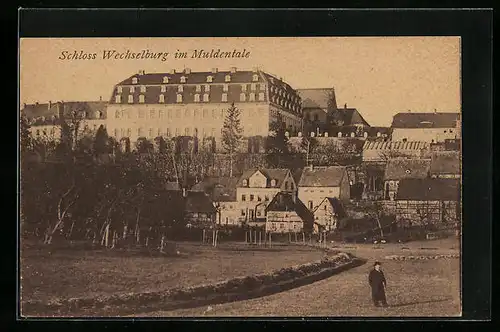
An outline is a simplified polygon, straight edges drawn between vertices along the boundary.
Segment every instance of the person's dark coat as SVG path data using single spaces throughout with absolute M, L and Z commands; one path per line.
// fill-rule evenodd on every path
M 377 271 L 378 270 L 374 269 L 369 273 L 369 283 L 371 287 L 372 293 L 372 298 L 375 304 L 379 302 L 386 303 L 385 288 L 386 284 L 386 280 L 384 274 L 381 270 Z

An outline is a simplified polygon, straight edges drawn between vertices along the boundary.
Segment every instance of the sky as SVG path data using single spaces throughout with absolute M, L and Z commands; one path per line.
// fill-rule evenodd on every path
M 282 78 L 294 88 L 335 88 L 338 107 L 356 107 L 371 126 L 390 126 L 394 113 L 410 111 L 415 112 L 459 112 L 461 103 L 460 94 L 460 37 L 319 37 L 253 38 L 22 38 L 20 44 L 20 74 L 19 91 L 20 103 L 43 103 L 59 101 L 76 101 L 109 100 L 114 85 L 141 70 L 147 73 L 158 72 L 168 72 L 172 69 L 181 70 L 188 67 L 193 71 L 208 71 L 215 67 L 225 71 L 234 66 L 242 70 L 250 70 L 255 67 Z M 103 51 L 108 50 L 140 52 L 144 49 L 154 52 L 169 52 L 167 60 L 155 59 L 103 59 Z M 247 58 L 199 59 L 190 58 L 193 50 L 205 50 L 218 49 L 222 51 L 245 50 L 250 53 Z M 96 59 L 61 59 L 63 51 L 91 54 L 96 53 Z M 188 52 L 188 59 L 175 59 L 175 51 Z

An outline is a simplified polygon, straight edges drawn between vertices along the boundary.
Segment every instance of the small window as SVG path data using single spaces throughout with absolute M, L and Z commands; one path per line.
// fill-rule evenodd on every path
M 130 93 L 134 93 L 135 92 L 135 88 L 136 87 L 132 86 L 130 88 Z
M 242 86 L 242 91 L 247 91 L 247 85 L 246 84 L 242 84 L 241 88 Z
M 133 103 L 133 95 L 128 95 L 128 103 Z
M 228 84 L 224 84 L 223 87 L 223 91 L 227 92 L 228 91 L 229 85 Z
M 117 88 L 117 92 L 120 93 L 122 93 L 122 89 L 123 91 L 122 86 L 118 86 Z
M 222 96 L 222 100 L 223 102 L 227 102 L 228 98 L 227 100 L 227 93 L 223 93 Z
M 246 101 L 246 95 L 243 93 L 241 93 L 240 96 L 240 101 Z
M 200 102 L 200 95 L 199 94 L 195 94 L 194 97 L 194 101 L 196 102 Z
M 247 186 L 248 184 L 248 182 L 245 178 L 243 181 L 243 186 Z
M 252 194 L 250 194 L 250 201 L 254 201 L 254 195 Z
M 261 90 L 265 90 L 266 85 L 264 84 L 259 84 L 259 89 Z
M 208 102 L 209 100 L 209 94 L 205 93 L 203 96 L 203 100 L 204 102 Z
M 243 194 L 242 197 L 242 201 L 246 201 L 246 195 Z
M 206 81 L 210 83 L 213 82 L 213 76 L 207 76 L 207 77 Z
M 144 95 L 139 95 L 139 101 L 140 103 L 144 103 L 145 102 L 145 98 Z
M 277 180 L 273 179 L 271 181 L 271 186 L 274 187 L 276 186 L 276 181 Z
M 187 109 L 185 109 L 185 115 L 184 115 L 186 118 L 191 116 L 191 113 L 189 108 Z
M 141 86 L 140 89 L 141 93 L 145 93 L 146 91 L 146 86 Z
M 144 136 L 144 129 L 142 128 L 138 128 L 138 136 L 140 137 Z
M 116 95 L 115 98 L 115 102 L 117 103 L 121 103 L 121 95 Z
M 190 128 L 186 127 L 188 128 L 185 128 L 185 136 L 190 136 Z
M 177 98 L 176 99 L 177 103 L 182 103 L 182 95 L 181 94 L 177 94 Z
M 209 92 L 210 90 L 210 85 L 209 84 L 205 84 L 205 87 L 204 88 L 206 92 Z
M 258 75 L 256 74 L 254 74 L 252 78 L 252 81 L 255 81 L 253 82 L 258 81 Z
M 230 82 L 231 80 L 231 76 L 230 75 L 226 75 L 225 78 L 225 82 Z
M 135 77 L 133 78 L 132 79 L 132 84 L 137 84 L 138 83 L 138 79 Z
M 264 101 L 264 93 L 260 92 L 262 93 L 259 93 L 259 101 Z
M 164 85 L 161 86 L 161 91 L 162 93 L 166 92 L 166 86 Z
M 161 94 L 159 96 L 159 103 L 164 103 L 165 101 L 165 95 Z
M 180 81 L 182 83 L 186 83 L 186 77 L 185 76 L 181 76 Z
M 183 87 L 184 86 L 180 85 L 178 87 L 178 92 L 183 92 Z
M 144 118 L 145 116 L 145 111 L 143 110 L 139 110 L 139 118 Z
M 168 83 L 169 82 L 169 78 L 166 76 L 164 77 L 163 78 L 163 83 Z
M 196 85 L 196 92 L 201 92 L 201 85 Z
M 156 117 L 156 111 L 154 110 L 150 110 L 150 118 L 153 119 Z
M 250 93 L 249 97 L 249 101 L 255 101 L 255 93 Z
M 245 209 L 241 209 L 241 216 L 245 216 L 246 214 L 246 213 Z
M 308 205 L 310 210 L 314 209 L 313 208 L 313 201 L 308 201 Z
M 256 90 L 256 85 L 257 84 L 253 83 L 251 85 L 251 90 L 254 91 Z
M 262 200 L 261 196 L 257 196 L 257 201 L 260 201 L 258 202 L 262 201 Z

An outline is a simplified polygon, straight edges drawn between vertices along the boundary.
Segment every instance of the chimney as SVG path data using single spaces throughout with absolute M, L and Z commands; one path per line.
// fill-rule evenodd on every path
M 190 74 L 191 73 L 191 69 L 189 68 L 185 68 L 184 71 L 185 74 Z
M 49 99 L 48 106 L 49 111 L 50 110 L 52 106 L 52 103 Z
M 218 72 L 218 68 L 212 68 L 212 73 L 214 73 L 214 74 Z
M 35 105 L 39 105 L 39 102 L 37 101 L 36 100 Z
M 175 69 L 171 69 L 170 72 L 170 74 L 175 74 L 176 72 L 176 70 Z
M 344 109 L 347 109 L 347 103 L 344 104 Z
M 143 70 L 139 70 L 138 73 L 140 75 L 144 75 L 145 73 L 145 71 Z
M 100 96 L 99 99 L 99 101 L 102 101 L 102 96 Z
M 230 70 L 231 73 L 236 73 L 237 69 L 236 67 L 231 67 Z

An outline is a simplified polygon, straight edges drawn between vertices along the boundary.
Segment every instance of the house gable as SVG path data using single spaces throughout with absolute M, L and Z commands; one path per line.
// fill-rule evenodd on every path
M 281 190 L 290 191 L 288 190 L 292 191 L 296 190 L 297 187 L 294 179 L 290 171 L 288 171 L 281 185 Z
M 248 186 L 252 188 L 266 188 L 267 186 L 267 178 L 261 171 L 257 170 L 248 180 L 249 181 Z

